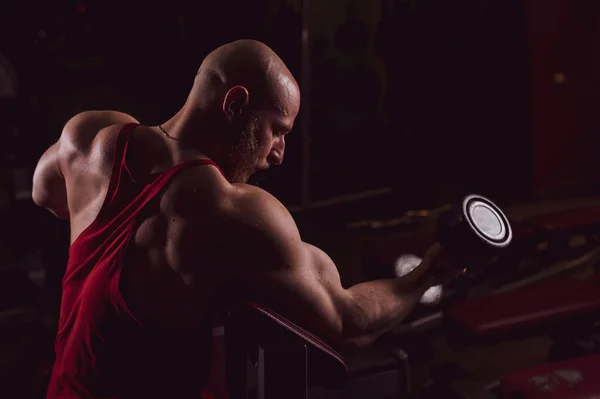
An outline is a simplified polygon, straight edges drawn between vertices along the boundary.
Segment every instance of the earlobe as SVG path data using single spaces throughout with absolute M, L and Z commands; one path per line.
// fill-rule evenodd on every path
M 223 105 L 223 110 L 228 119 L 231 119 L 241 115 L 244 109 L 249 103 L 249 92 L 245 87 L 241 86 L 234 86 L 228 90 L 224 98 Z

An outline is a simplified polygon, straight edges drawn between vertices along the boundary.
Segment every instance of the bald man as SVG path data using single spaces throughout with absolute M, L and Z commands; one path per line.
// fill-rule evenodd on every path
M 55 347 L 57 354 L 47 398 L 197 398 L 205 383 L 210 360 L 211 318 L 231 300 L 246 298 L 264 302 L 337 346 L 365 346 L 400 323 L 430 285 L 437 248 L 430 250 L 419 268 L 405 278 L 367 282 L 348 288 L 342 287 L 336 266 L 325 252 L 302 241 L 296 224 L 284 206 L 269 193 L 245 183 L 252 174 L 283 162 L 286 136 L 292 129 L 300 106 L 300 93 L 296 81 L 279 57 L 264 44 L 254 41 L 239 41 L 218 48 L 204 59 L 185 104 L 178 113 L 160 126 L 143 126 L 134 117 L 115 111 L 89 111 L 77 115 L 67 122 L 59 140 L 44 153 L 34 173 L 33 199 L 35 203 L 70 221 L 71 237 L 69 260 L 63 286 L 61 313 Z

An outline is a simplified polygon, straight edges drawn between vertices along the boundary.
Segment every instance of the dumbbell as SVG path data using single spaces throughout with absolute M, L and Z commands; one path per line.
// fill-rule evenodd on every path
M 512 232 L 509 221 L 501 210 L 493 202 L 486 198 L 478 195 L 469 195 L 439 216 L 436 223 L 436 238 L 446 255 L 451 261 L 467 270 L 483 266 L 490 262 L 498 253 L 502 249 L 508 246 L 512 240 Z M 406 275 L 420 264 L 421 260 L 418 256 L 407 254 L 399 257 L 395 263 L 395 271 L 397 276 Z M 427 290 L 421 299 L 421 304 L 437 304 L 441 298 L 443 293 L 443 286 L 435 286 Z

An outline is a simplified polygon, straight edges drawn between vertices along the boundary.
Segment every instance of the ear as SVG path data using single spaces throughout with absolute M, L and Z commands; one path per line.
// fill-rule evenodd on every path
M 234 86 L 228 90 L 224 98 L 222 108 L 228 120 L 230 120 L 236 117 L 240 116 L 243 110 L 249 103 L 249 92 L 245 87 L 241 86 Z

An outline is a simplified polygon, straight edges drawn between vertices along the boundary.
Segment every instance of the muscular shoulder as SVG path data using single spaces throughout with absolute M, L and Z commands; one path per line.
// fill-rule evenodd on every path
M 89 166 L 104 168 L 104 163 L 109 162 L 114 144 L 114 140 L 122 126 L 127 123 L 137 123 L 136 119 L 129 115 L 116 111 L 86 111 L 74 116 L 65 124 L 58 142 L 58 154 L 60 167 L 65 175 L 71 175 L 74 170 L 80 171 L 89 169 Z
M 194 236 L 200 234 L 209 224 L 213 231 L 221 236 L 228 251 L 226 255 L 236 257 L 249 257 L 259 254 L 264 258 L 265 254 L 270 254 L 271 260 L 278 263 L 292 255 L 301 245 L 300 234 L 292 217 L 284 205 L 268 192 L 253 186 L 242 184 L 230 184 L 221 176 L 216 168 L 206 166 L 197 168 L 177 178 L 173 187 L 169 189 L 169 201 L 173 201 L 175 213 L 181 217 L 189 235 Z M 267 263 L 267 259 L 262 259 Z
M 241 226 L 246 225 L 254 229 L 266 227 L 273 223 L 296 229 L 291 215 L 282 203 L 269 193 L 257 187 L 245 184 L 229 184 L 216 167 L 207 165 L 205 166 L 197 166 L 187 171 L 180 173 L 174 181 L 168 191 L 168 199 L 173 209 L 189 218 L 194 219 L 196 215 L 204 215 L 208 209 L 203 206 L 199 208 L 199 204 L 205 205 L 210 209 L 210 213 L 218 217 L 224 224 L 227 220 Z
M 232 242 L 235 235 L 241 241 L 236 245 L 244 256 L 256 257 L 261 259 L 265 267 L 288 267 L 298 262 L 298 257 L 303 257 L 305 248 L 294 220 L 289 212 L 282 203 L 269 193 L 257 187 L 245 185 L 232 185 L 222 209 L 224 217 L 230 229 Z
M 297 233 L 297 228 L 290 213 L 280 201 L 272 195 L 266 191 L 254 186 L 243 184 L 234 184 L 229 187 L 225 194 L 222 209 L 223 214 L 230 219 L 240 224 L 251 226 L 253 230 L 258 230 L 278 226 L 283 230 L 291 230 L 290 233 Z
M 118 111 L 107 110 L 105 111 L 86 111 L 78 114 L 71 118 L 64 126 L 61 136 L 61 146 L 67 149 L 75 149 L 78 151 L 87 151 L 91 149 L 94 142 L 98 136 L 99 132 L 116 125 L 120 125 L 128 123 L 139 123 L 136 119 L 129 115 Z

